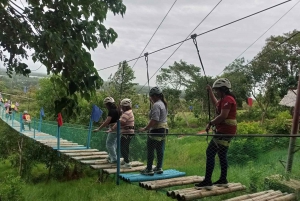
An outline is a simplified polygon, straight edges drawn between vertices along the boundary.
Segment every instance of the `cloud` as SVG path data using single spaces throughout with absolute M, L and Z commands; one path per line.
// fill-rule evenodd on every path
M 116 64 L 122 61 L 138 57 L 159 24 L 173 3 L 173 0 L 124 0 L 127 10 L 123 18 L 118 15 L 108 14 L 105 24 L 107 27 L 111 27 L 118 33 L 118 37 L 116 41 L 105 50 L 100 43 L 98 48 L 91 53 L 97 69 L 99 69 Z M 215 76 L 219 73 L 275 22 L 297 2 L 295 0 L 281 6 L 207 34 L 197 37 L 199 48 L 207 75 Z M 144 52 L 150 52 L 185 39 L 188 35 L 220 0 L 178 0 L 147 48 Z M 275 0 L 271 1 L 267 0 L 244 1 L 238 0 L 227 0 L 221 2 L 219 6 L 211 14 L 194 32 L 198 34 L 237 19 L 271 6 L 281 2 L 280 0 Z M 265 35 L 243 55 L 247 60 L 251 60 L 261 49 L 265 43 L 265 39 L 273 35 L 279 35 L 293 30 L 299 28 L 299 5 L 298 5 L 290 12 Z M 163 67 L 166 67 L 181 59 L 188 63 L 200 66 L 193 41 L 189 40 L 183 44 L 181 48 L 177 51 Z M 150 77 L 163 64 L 177 46 L 149 55 L 149 69 Z M 142 84 L 146 84 L 146 65 L 143 57 L 136 64 L 134 68 L 136 78 L 135 82 Z M 116 67 L 98 72 L 103 79 L 107 79 L 109 75 L 117 70 L 117 66 Z M 33 64 L 29 66 L 33 69 L 37 69 L 40 65 Z M 155 79 L 151 79 L 150 84 L 155 86 Z M 45 67 L 41 70 L 45 73 Z M 133 65 L 134 61 L 128 64 Z

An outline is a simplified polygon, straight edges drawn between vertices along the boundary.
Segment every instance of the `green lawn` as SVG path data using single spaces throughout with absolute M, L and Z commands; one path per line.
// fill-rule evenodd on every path
M 86 168 L 84 178 L 77 180 L 61 182 L 53 180 L 47 181 L 43 180 L 34 184 L 30 183 L 25 184 L 22 191 L 26 201 L 38 200 L 47 201 L 64 201 L 68 200 L 77 201 L 88 201 L 111 200 L 115 201 L 122 200 L 147 200 L 151 201 L 162 200 L 173 200 L 166 196 L 166 190 L 190 187 L 191 185 L 169 188 L 156 192 L 143 189 L 136 184 L 129 184 L 122 181 L 118 187 L 115 183 L 115 177 L 111 176 L 103 183 L 97 183 L 97 172 Z M 263 182 L 265 177 L 275 174 L 284 174 L 284 169 L 278 160 L 286 159 L 287 150 L 275 150 L 267 150 L 263 153 L 255 160 L 244 165 L 230 165 L 228 173 L 228 178 L 230 182 L 238 182 L 247 186 L 247 191 L 243 192 L 233 193 L 223 196 L 201 199 L 209 201 L 216 201 L 248 193 L 252 190 L 264 190 L 264 186 Z M 176 169 L 181 171 L 185 171 L 188 175 L 198 175 L 203 176 L 205 172 L 205 152 L 207 145 L 206 138 L 202 137 L 188 136 L 181 138 L 170 136 L 167 140 L 164 164 L 164 169 Z M 17 175 L 17 170 L 12 168 L 6 160 L 5 162 L 0 162 L 0 178 L 10 174 Z M 37 166 L 32 173 L 36 177 L 47 173 L 47 170 L 42 166 Z M 216 166 L 212 180 L 217 180 L 220 172 L 218 161 L 216 159 Z M 300 153 L 296 153 L 294 163 L 294 167 L 300 167 Z M 293 178 L 300 178 L 300 168 L 293 168 Z

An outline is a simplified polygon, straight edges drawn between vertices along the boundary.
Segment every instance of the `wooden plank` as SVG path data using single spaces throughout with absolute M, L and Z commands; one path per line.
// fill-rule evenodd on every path
M 104 155 L 99 152 L 74 152 L 76 153 L 72 152 L 74 153 L 64 153 L 65 155 L 72 156 L 84 156 L 99 155 Z
M 84 164 L 88 164 L 92 165 L 103 164 L 107 163 L 107 160 L 105 159 L 102 159 L 98 160 L 81 160 L 80 162 Z M 123 158 L 120 159 L 123 160 Z
M 99 151 L 96 149 L 86 149 L 82 150 L 59 150 L 60 152 L 65 153 L 81 152 L 90 152 Z M 102 154 L 107 154 L 107 152 L 101 151 L 99 152 Z
M 72 147 L 76 146 L 76 147 L 80 146 L 85 147 L 83 145 L 73 144 L 66 144 L 60 143 L 60 147 Z M 50 147 L 56 147 L 57 145 L 57 143 L 53 144 L 43 144 Z
M 133 167 L 130 169 L 120 169 L 120 173 L 135 172 L 142 170 L 146 168 L 146 166 L 136 166 L 138 167 Z M 103 172 L 109 174 L 114 174 L 118 171 L 117 170 L 116 168 L 112 169 L 103 169 Z
M 100 169 L 113 168 L 117 168 L 117 164 L 115 163 L 113 164 L 107 163 L 103 164 L 97 165 L 92 165 L 90 166 L 94 169 Z M 137 161 L 132 161 L 131 164 L 132 168 L 140 166 L 144 166 L 145 165 L 141 162 Z
M 92 156 L 85 156 L 71 157 L 72 158 L 76 160 L 90 159 L 94 159 L 99 158 L 99 159 L 103 158 L 107 158 L 109 156 L 107 155 L 94 155 Z

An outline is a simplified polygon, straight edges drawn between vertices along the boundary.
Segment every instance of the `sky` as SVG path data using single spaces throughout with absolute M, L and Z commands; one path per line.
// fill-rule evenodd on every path
M 174 2 L 174 0 L 123 0 L 127 8 L 124 17 L 118 15 L 114 16 L 112 13 L 108 13 L 107 18 L 104 24 L 107 28 L 111 27 L 117 32 L 118 36 L 115 42 L 105 49 L 100 43 L 96 50 L 91 52 L 93 60 L 97 69 L 103 68 L 117 64 L 122 61 L 132 59 L 138 57 L 156 29 Z M 206 73 L 206 75 L 213 76 L 219 75 L 225 67 L 231 63 L 238 56 L 294 5 L 300 1 L 300 0 L 293 0 L 285 4 L 239 22 L 201 36 L 197 37 L 199 49 Z M 211 10 L 220 0 L 177 0 L 174 6 L 144 52 L 151 52 L 169 45 L 176 43 L 185 39 L 189 34 Z M 194 32 L 198 34 L 279 3 L 285 0 L 223 0 L 213 12 L 209 16 Z M 284 33 L 290 32 L 296 29 L 300 30 L 299 24 L 300 14 L 300 2 L 284 17 L 251 47 L 242 56 L 249 61 L 260 51 L 265 44 L 265 40 L 272 35 L 280 35 Z M 177 61 L 182 60 L 200 67 L 200 64 L 195 47 L 191 39 L 182 45 L 163 67 L 165 68 Z M 171 54 L 177 46 L 149 55 L 149 70 L 150 78 L 157 71 Z M 147 79 L 145 59 L 141 58 L 133 68 L 136 78 L 134 82 L 144 85 Z M 99 71 L 99 75 L 105 80 L 112 74 L 116 72 L 117 66 L 106 70 Z M 32 70 L 38 69 L 41 63 L 34 63 L 29 59 L 27 62 Z M 34 72 L 46 73 L 46 68 L 42 66 L 39 70 Z M 151 86 L 155 86 L 155 75 L 150 81 Z M 134 61 L 129 63 L 131 67 L 134 63 Z

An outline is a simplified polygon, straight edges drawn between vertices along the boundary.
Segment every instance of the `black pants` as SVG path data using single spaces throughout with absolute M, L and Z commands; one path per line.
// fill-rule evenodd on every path
M 147 143 L 147 168 L 148 170 L 152 170 L 152 168 L 154 157 L 154 151 L 156 150 L 157 159 L 157 163 L 156 167 L 158 168 L 162 168 L 163 163 L 164 149 L 165 143 L 165 139 L 164 139 L 160 141 L 153 139 L 152 138 L 148 136 Z M 168 133 L 168 129 L 161 128 L 163 129 L 155 129 L 150 131 L 150 133 L 160 133 L 163 135 L 152 135 L 150 136 L 157 137 L 161 137 Z
M 129 163 L 129 147 L 131 140 L 134 137 L 131 135 L 122 135 L 121 138 L 121 154 L 124 159 L 125 162 L 128 163 Z
M 206 169 L 205 180 L 210 181 L 211 181 L 211 179 L 215 164 L 215 157 L 217 153 L 220 161 L 221 171 L 220 179 L 227 179 L 227 173 L 228 163 L 227 158 L 228 146 L 226 146 L 218 144 L 212 139 L 210 142 L 208 147 L 206 151 Z

